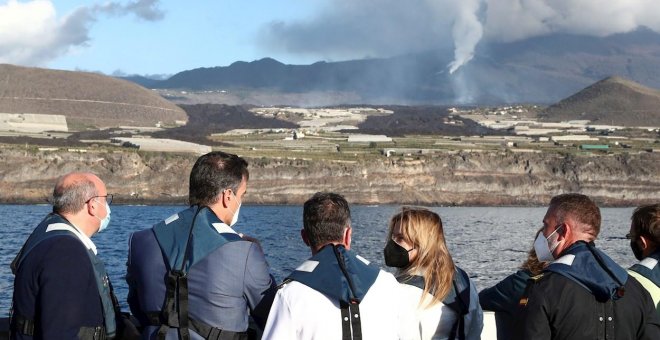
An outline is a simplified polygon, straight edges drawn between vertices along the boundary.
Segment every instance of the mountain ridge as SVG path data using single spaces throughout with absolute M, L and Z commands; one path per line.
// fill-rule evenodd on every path
M 650 88 L 618 76 L 612 76 L 599 81 L 545 109 L 542 113 L 542 119 L 547 120 L 558 121 L 576 119 L 587 119 L 594 123 L 606 125 L 641 126 L 660 126 L 660 90 Z
M 285 94 L 298 93 L 302 95 L 313 91 L 325 91 L 346 94 L 337 99 L 353 98 L 352 104 L 385 104 L 400 105 L 433 104 L 469 104 L 536 103 L 547 104 L 556 102 L 600 79 L 618 74 L 647 86 L 660 87 L 660 70 L 656 67 L 660 62 L 660 34 L 647 29 L 641 29 L 629 33 L 612 35 L 604 38 L 564 34 L 539 37 L 511 43 L 482 44 L 477 47 L 474 59 L 453 74 L 448 73 L 446 66 L 453 58 L 453 53 L 445 50 L 434 50 L 391 57 L 329 62 L 322 61 L 306 65 L 288 65 L 271 58 L 264 58 L 249 62 L 242 61 L 223 66 L 182 71 L 165 80 L 149 84 L 151 88 L 202 91 L 214 90 L 263 92 L 267 91 Z M 273 105 L 296 105 L 291 98 L 284 98 L 279 102 L 273 101 Z M 244 96 L 246 100 L 240 104 L 255 104 L 253 96 Z M 347 102 L 334 102 L 336 106 Z
M 103 127 L 125 125 L 153 126 L 159 123 L 175 126 L 176 121 L 187 121 L 187 116 L 183 110 L 154 92 L 128 81 L 94 73 L 56 70 L 0 64 L 0 113 L 27 113 L 65 115 L 69 123 L 85 126 Z

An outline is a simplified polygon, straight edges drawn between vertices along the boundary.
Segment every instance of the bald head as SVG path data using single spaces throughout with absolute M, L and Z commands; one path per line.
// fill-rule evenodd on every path
M 74 214 L 80 211 L 84 206 L 86 201 L 95 196 L 102 195 L 101 191 L 105 191 L 105 186 L 101 180 L 95 175 L 90 173 L 74 172 L 65 175 L 59 178 L 55 186 L 53 193 L 53 212 L 60 214 Z

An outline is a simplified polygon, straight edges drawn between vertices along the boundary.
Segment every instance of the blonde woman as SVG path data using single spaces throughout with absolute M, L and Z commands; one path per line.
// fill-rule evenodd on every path
M 401 331 L 405 339 L 480 339 L 481 331 L 483 327 L 483 318 L 476 289 L 466 273 L 455 265 L 446 246 L 442 222 L 438 214 L 426 209 L 405 207 L 390 220 L 387 242 L 384 252 L 386 266 L 398 268 L 396 275 L 400 285 L 400 297 L 402 304 L 402 314 Z

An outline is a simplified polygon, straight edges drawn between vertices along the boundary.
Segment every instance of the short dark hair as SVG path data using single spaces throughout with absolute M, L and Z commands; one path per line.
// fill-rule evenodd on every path
M 243 179 L 249 180 L 248 164 L 244 159 L 236 155 L 218 151 L 214 151 L 201 156 L 197 160 L 192 169 L 190 174 L 189 189 L 189 205 L 197 205 L 208 206 L 217 202 L 220 192 L 227 189 L 231 189 L 236 194 L 238 188 Z
M 591 234 L 595 237 L 600 233 L 601 217 L 600 211 L 595 202 L 585 195 L 574 193 L 568 193 L 555 196 L 551 199 L 550 206 L 555 209 L 556 217 L 559 223 L 563 223 L 568 216 L 579 223 L 588 226 L 584 231 Z
M 86 201 L 95 196 L 98 195 L 98 191 L 94 183 L 90 179 L 83 177 L 80 178 L 64 185 L 62 182 L 62 177 L 54 187 L 52 200 L 53 208 L 53 212 L 58 214 L 69 213 L 76 213 L 82 209 Z
M 349 205 L 345 198 L 339 194 L 327 192 L 318 192 L 304 203 L 303 220 L 304 229 L 311 246 L 317 248 L 329 243 L 342 241 L 345 228 L 350 227 L 351 219 Z
M 632 221 L 631 225 L 634 233 L 634 237 L 644 236 L 649 237 L 656 247 L 660 247 L 660 203 L 657 204 L 647 205 L 636 208 L 632 215 L 631 220 Z

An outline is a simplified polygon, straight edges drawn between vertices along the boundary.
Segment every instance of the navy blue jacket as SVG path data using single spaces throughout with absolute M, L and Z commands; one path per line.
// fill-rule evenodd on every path
M 520 299 L 524 292 L 531 274 L 528 270 L 520 270 L 515 273 L 510 275 L 492 287 L 487 288 L 479 292 L 479 301 L 483 310 L 494 311 L 496 322 L 498 339 L 511 339 L 513 332 L 513 326 L 515 322 L 515 315 L 518 309 L 518 304 Z
M 81 327 L 96 327 L 104 325 L 103 307 L 100 297 L 94 270 L 86 248 L 77 237 L 70 235 L 59 235 L 44 240 L 34 247 L 22 261 L 17 270 L 14 283 L 13 306 L 13 315 L 35 320 L 34 337 L 14 333 L 11 339 L 77 339 Z

